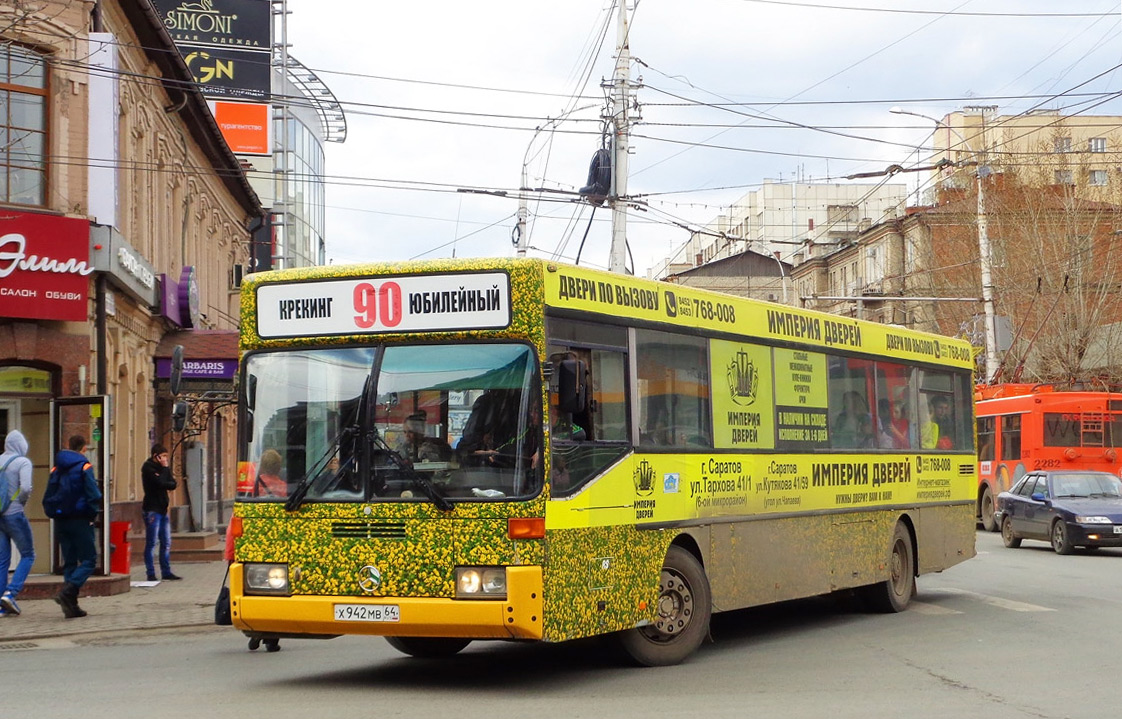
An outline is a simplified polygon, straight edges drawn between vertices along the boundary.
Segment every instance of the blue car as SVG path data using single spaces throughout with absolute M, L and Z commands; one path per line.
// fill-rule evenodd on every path
M 1057 554 L 1071 554 L 1077 546 L 1092 550 L 1102 547 L 1122 547 L 1122 481 L 1111 473 L 1096 471 L 1057 471 L 1035 471 L 1025 475 L 1009 490 L 998 495 L 995 519 L 1000 527 L 1005 547 L 1018 548 L 1023 539 L 1049 541 Z

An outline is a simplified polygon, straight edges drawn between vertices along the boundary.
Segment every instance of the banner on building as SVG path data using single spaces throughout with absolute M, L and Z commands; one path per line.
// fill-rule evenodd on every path
M 271 75 L 271 10 L 269 0 L 204 0 L 200 2 L 156 0 L 155 4 L 166 28 L 203 94 L 212 97 L 264 100 L 269 98 Z
M 271 155 L 271 108 L 269 104 L 220 101 L 210 101 L 210 105 L 218 126 L 231 150 L 236 154 L 255 155 Z

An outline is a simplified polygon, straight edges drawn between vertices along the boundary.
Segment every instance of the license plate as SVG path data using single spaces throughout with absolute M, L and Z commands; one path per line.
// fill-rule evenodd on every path
M 378 622 L 400 622 L 400 610 L 398 605 L 334 604 L 334 620 L 339 621 Z
M 1122 525 L 1115 525 L 1113 528 L 1113 533 L 1116 534 L 1122 534 Z

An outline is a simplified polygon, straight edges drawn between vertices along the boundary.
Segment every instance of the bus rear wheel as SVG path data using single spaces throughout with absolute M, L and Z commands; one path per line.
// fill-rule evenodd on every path
M 419 658 L 439 658 L 455 655 L 469 645 L 472 640 L 456 638 L 405 637 L 385 637 L 387 642 L 395 649 L 405 654 Z
M 867 606 L 874 611 L 884 613 L 894 613 L 904 611 L 907 607 L 915 590 L 915 560 L 910 532 L 903 522 L 897 522 L 892 539 L 889 558 L 890 575 L 886 580 L 862 587 L 861 594 Z
M 666 666 L 680 663 L 697 650 L 707 634 L 711 612 L 711 594 L 709 584 L 703 568 L 696 558 L 686 549 L 675 545 L 669 548 L 660 576 L 656 620 L 653 624 L 619 633 L 619 640 L 623 649 L 636 663 L 646 666 Z

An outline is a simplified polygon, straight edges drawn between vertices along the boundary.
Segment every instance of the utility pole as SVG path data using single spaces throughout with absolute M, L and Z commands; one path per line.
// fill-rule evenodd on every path
M 981 273 L 985 342 L 984 382 L 988 384 L 992 381 L 997 370 L 1000 365 L 997 353 L 996 324 L 996 315 L 994 301 L 994 289 L 992 277 L 992 259 L 987 227 L 987 220 L 984 189 L 985 166 L 980 164 L 976 167 L 977 183 L 977 226 Z
M 612 117 L 614 129 L 611 148 L 612 152 L 612 178 L 609 196 L 612 209 L 612 238 L 608 268 L 613 272 L 625 273 L 627 252 L 626 237 L 627 203 L 626 199 L 628 174 L 630 89 L 629 70 L 630 65 L 629 42 L 629 30 L 626 6 L 627 0 L 618 0 L 619 6 L 617 26 L 617 61 L 613 81 L 612 104 Z
M 974 150 L 964 135 L 949 123 L 927 115 L 893 107 L 888 111 L 894 114 L 910 115 L 933 121 L 938 129 L 940 125 L 958 137 L 964 150 L 973 156 L 976 166 L 977 198 L 976 221 L 978 240 L 985 339 L 983 381 L 987 384 L 992 381 L 999 365 L 996 335 L 996 314 L 994 302 L 994 289 L 992 277 L 992 257 L 988 234 L 984 185 L 990 169 L 984 163 L 985 138 L 984 129 L 981 136 L 983 144 L 982 150 Z M 952 149 L 948 140 L 948 155 Z

